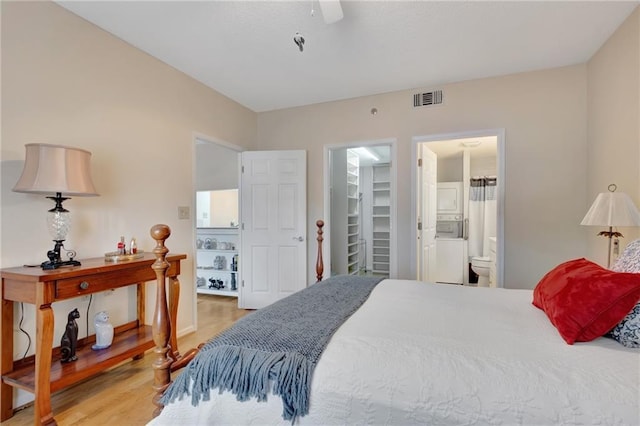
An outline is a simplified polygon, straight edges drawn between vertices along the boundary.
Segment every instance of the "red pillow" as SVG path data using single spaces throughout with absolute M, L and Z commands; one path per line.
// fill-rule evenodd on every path
M 590 341 L 604 335 L 620 322 L 631 310 L 640 299 L 640 275 L 631 273 L 613 272 L 585 259 L 581 258 L 562 263 L 546 274 L 534 289 L 533 304 L 545 312 L 562 337 L 568 344 Z

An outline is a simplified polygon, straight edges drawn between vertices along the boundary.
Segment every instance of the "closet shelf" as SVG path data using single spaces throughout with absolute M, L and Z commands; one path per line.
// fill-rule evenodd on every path
M 389 276 L 390 246 L 390 224 L 391 214 L 390 205 L 391 193 L 390 170 L 389 164 L 383 165 L 374 165 L 372 172 L 372 228 L 371 235 L 372 239 L 371 250 L 368 254 L 371 258 L 371 268 L 373 275 Z
M 238 297 L 238 290 L 230 290 L 233 281 L 237 287 L 241 281 L 239 271 L 232 269 L 233 259 L 239 260 L 239 255 L 238 250 L 206 249 L 197 249 L 195 261 L 197 273 L 197 283 L 204 280 L 205 284 L 200 286 L 196 285 L 196 292 L 200 294 L 217 295 L 234 297 Z M 201 245 L 207 242 L 207 239 L 215 241 L 218 246 L 223 242 L 228 247 L 238 247 L 239 239 L 239 229 L 235 227 L 233 228 L 199 228 L 197 230 L 197 245 Z M 208 278 L 221 279 L 225 284 L 225 288 L 221 289 L 208 288 L 209 283 Z

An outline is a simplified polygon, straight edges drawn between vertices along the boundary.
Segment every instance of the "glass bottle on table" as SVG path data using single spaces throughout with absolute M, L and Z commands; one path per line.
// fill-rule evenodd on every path
M 126 254 L 126 248 L 125 239 L 123 235 L 122 237 L 121 235 L 120 240 L 117 245 L 117 252 L 119 255 L 123 255 Z

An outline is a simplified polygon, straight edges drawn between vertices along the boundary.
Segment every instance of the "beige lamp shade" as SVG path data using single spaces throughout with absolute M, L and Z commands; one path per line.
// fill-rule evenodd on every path
M 611 192 L 601 193 L 596 197 L 594 202 L 582 221 L 580 225 L 597 226 L 623 227 L 640 226 L 640 213 L 629 196 L 621 192 Z
M 44 194 L 59 193 L 72 196 L 98 196 L 92 180 L 90 170 L 90 164 L 91 152 L 82 149 L 58 145 L 32 143 L 25 145 L 26 151 L 25 164 L 20 178 L 12 190 L 18 192 Z

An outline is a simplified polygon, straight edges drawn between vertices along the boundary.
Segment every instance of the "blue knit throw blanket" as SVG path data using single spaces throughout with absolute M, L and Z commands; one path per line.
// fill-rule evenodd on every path
M 373 289 L 383 279 L 378 277 L 335 276 L 291 295 L 240 319 L 229 329 L 205 344 L 197 355 L 166 391 L 161 402 L 165 404 L 190 393 L 194 407 L 201 400 L 209 400 L 209 390 L 232 391 L 240 402 L 255 397 L 260 401 L 265 401 L 270 387 L 272 393 L 281 397 L 283 402 L 283 419 L 294 421 L 297 416 L 304 416 L 309 411 L 309 397 L 312 373 L 321 354 L 333 334 L 365 301 Z

